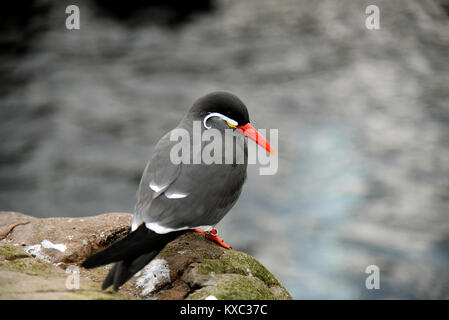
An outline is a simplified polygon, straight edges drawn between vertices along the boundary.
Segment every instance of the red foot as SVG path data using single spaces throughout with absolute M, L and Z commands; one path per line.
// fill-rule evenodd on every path
M 211 240 L 215 242 L 219 245 L 227 249 L 231 249 L 231 247 L 230 246 L 225 244 L 222 239 L 217 236 L 217 232 L 216 229 L 212 229 L 211 231 L 207 232 L 203 230 L 199 229 L 194 229 L 195 232 L 203 233 L 204 234 Z

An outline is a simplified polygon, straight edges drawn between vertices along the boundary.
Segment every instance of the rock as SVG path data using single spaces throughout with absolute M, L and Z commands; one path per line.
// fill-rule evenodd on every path
M 93 217 L 75 218 L 53 218 L 39 219 L 18 213 L 10 212 L 0 212 L 0 234 L 4 235 L 7 241 L 22 246 L 29 253 L 51 263 L 79 263 L 94 252 L 110 244 L 128 233 L 130 229 L 129 225 L 131 220 L 131 215 L 127 213 L 115 213 L 105 214 Z
M 64 270 L 53 265 L 42 261 L 24 253 L 22 248 L 9 245 L 0 244 L 0 299 L 69 299 L 73 300 L 86 299 L 128 299 L 130 297 L 119 292 L 104 291 L 98 290 L 98 284 L 86 278 L 80 278 L 80 288 L 83 290 L 67 290 L 66 283 L 68 275 Z
M 179 237 L 167 245 L 154 260 L 139 272 L 116 293 L 111 290 L 102 291 L 100 287 L 111 265 L 88 270 L 78 267 L 81 262 L 93 253 L 101 250 L 129 233 L 130 229 L 131 213 L 111 213 L 82 218 L 51 218 L 39 219 L 15 212 L 0 212 L 0 299 L 161 299 L 203 299 L 212 296 L 218 299 L 291 299 L 290 295 L 269 271 L 256 260 L 245 253 L 222 248 L 198 233 L 189 232 Z M 79 289 L 71 290 L 70 283 L 74 275 L 73 270 L 79 270 Z M 69 288 L 65 285 L 69 280 Z

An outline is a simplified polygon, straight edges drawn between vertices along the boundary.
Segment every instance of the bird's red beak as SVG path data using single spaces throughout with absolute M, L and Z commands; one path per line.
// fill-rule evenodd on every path
M 247 125 L 242 126 L 238 126 L 237 128 L 240 133 L 254 141 L 269 152 L 274 155 L 275 155 L 275 153 L 269 143 L 262 134 L 261 134 L 249 123 L 245 124 Z

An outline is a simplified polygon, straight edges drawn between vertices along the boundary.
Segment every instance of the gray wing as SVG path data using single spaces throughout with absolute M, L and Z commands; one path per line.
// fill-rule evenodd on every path
M 181 168 L 181 164 L 177 165 L 172 163 L 170 160 L 170 153 L 169 151 L 176 142 L 177 141 L 170 141 L 170 132 L 169 132 L 159 140 L 153 152 L 153 156 L 147 164 L 145 168 L 142 176 L 137 194 L 137 201 L 135 205 L 132 225 L 134 229 L 143 222 L 148 222 L 148 214 L 152 201 L 166 191 L 179 175 Z
M 139 188 L 133 223 L 133 227 L 137 226 L 143 222 L 148 223 L 154 223 L 168 229 L 192 228 L 200 226 L 212 226 L 218 223 L 237 201 L 246 177 L 246 162 L 242 164 L 183 164 L 175 165 L 170 160 L 170 150 L 176 142 L 170 141 L 168 132 L 159 142 L 156 147 L 152 158 L 145 169 Z M 237 147 L 244 148 L 244 140 L 236 141 Z

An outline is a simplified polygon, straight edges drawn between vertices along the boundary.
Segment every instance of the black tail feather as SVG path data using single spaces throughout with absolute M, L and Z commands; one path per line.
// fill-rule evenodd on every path
M 129 272 L 129 271 L 126 267 L 124 261 L 121 261 L 116 263 L 117 269 L 114 275 L 114 283 L 113 287 L 114 291 L 118 291 L 119 287 L 125 282 L 131 278 L 133 274 Z
M 125 238 L 113 244 L 109 247 L 91 256 L 82 263 L 82 266 L 86 268 L 92 268 L 111 263 L 117 262 L 109 272 L 103 283 L 102 288 L 104 290 L 113 284 L 115 292 L 136 273 L 142 269 L 147 264 L 171 241 L 187 231 L 177 231 L 164 234 L 159 234 L 147 229 L 143 223 L 139 228 L 132 232 Z
M 160 243 L 162 239 L 159 239 L 159 236 L 164 236 L 165 235 L 160 235 L 146 228 L 143 223 L 139 228 L 132 232 L 125 238 L 113 244 L 107 248 L 87 258 L 81 265 L 85 268 L 92 268 L 118 261 L 129 259 L 140 255 L 147 252 L 151 247 Z
M 108 275 L 107 276 L 103 282 L 102 286 L 102 290 L 106 290 L 108 287 L 112 285 L 114 281 L 114 277 L 118 267 L 118 263 L 116 263 L 109 271 Z
M 108 276 L 103 283 L 102 288 L 103 290 L 107 288 L 113 284 L 114 291 L 117 291 L 119 288 L 121 286 L 130 279 L 138 272 L 150 262 L 159 252 L 155 250 L 143 255 L 142 255 L 131 261 L 121 261 L 116 263 L 109 273 Z
M 85 268 L 92 268 L 123 260 L 133 260 L 139 256 L 154 250 L 162 250 L 166 244 L 187 231 L 177 231 L 164 234 L 158 234 L 146 228 L 144 224 L 141 224 L 139 228 L 132 232 L 125 238 L 113 244 L 109 247 L 93 255 L 85 260 L 81 265 Z

